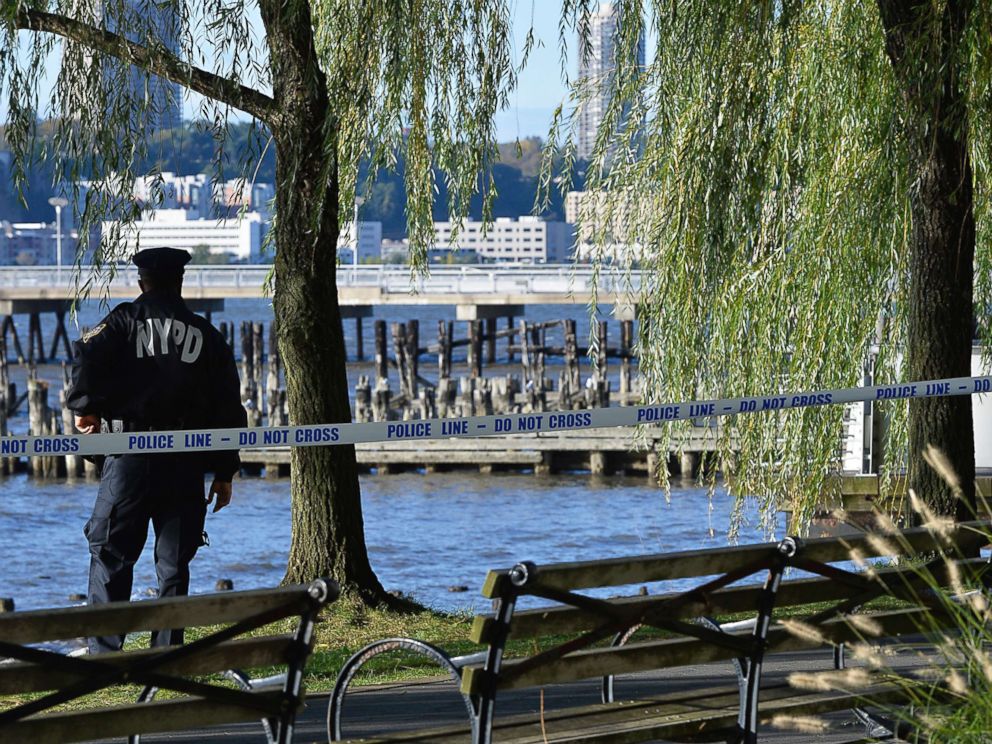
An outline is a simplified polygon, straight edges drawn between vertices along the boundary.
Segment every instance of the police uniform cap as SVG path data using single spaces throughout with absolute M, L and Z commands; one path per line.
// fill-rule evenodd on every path
M 185 250 L 166 247 L 160 247 L 138 251 L 133 258 L 133 263 L 138 267 L 140 276 L 181 276 L 184 272 L 184 267 L 191 259 L 191 254 Z

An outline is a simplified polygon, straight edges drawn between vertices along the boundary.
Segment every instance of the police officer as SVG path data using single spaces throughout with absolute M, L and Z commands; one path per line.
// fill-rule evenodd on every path
M 124 431 L 142 432 L 168 430 L 244 427 L 247 419 L 240 400 L 238 375 L 232 352 L 218 331 L 207 321 L 189 310 L 181 298 L 182 278 L 191 254 L 183 250 L 158 248 L 138 252 L 133 259 L 139 271 L 141 295 L 132 302 L 120 304 L 76 343 L 67 406 L 74 411 L 76 426 L 83 435 L 101 431 L 101 420 L 121 420 Z M 104 460 L 96 504 L 84 530 L 91 554 L 88 602 L 92 605 L 130 599 L 134 565 L 143 549 L 151 521 L 155 535 L 155 560 L 160 597 L 188 594 L 190 561 L 203 543 L 206 506 L 213 500 L 215 512 L 231 503 L 232 479 L 241 464 L 236 450 L 204 453 L 172 453 L 111 455 Z M 91 653 L 121 649 L 123 635 L 89 639 Z M 182 628 L 153 632 L 152 645 L 160 646 L 183 643 Z M 214 479 L 205 499 L 204 473 L 212 471 Z

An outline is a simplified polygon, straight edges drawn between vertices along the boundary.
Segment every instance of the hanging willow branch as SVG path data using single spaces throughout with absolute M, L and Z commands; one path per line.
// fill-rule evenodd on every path
M 611 97 L 586 174 L 586 190 L 599 194 L 579 226 L 594 233 L 601 270 L 618 252 L 637 261 L 648 277 L 642 295 L 639 352 L 647 396 L 653 401 L 737 396 L 861 385 L 868 366 L 878 383 L 904 379 L 902 348 L 907 330 L 911 209 L 916 187 L 909 145 L 914 119 L 888 57 L 878 6 L 854 0 L 823 3 L 740 0 L 618 1 L 617 66 L 609 81 L 576 81 L 571 102 L 573 113 L 604 87 Z M 827 407 L 723 419 L 721 429 L 722 455 L 739 508 L 746 497 L 758 500 L 770 525 L 776 510 L 790 507 L 804 525 L 817 504 L 831 504 L 843 433 L 843 408 Z M 969 107 L 978 228 L 976 296 L 988 300 L 992 286 L 988 189 L 992 37 L 988 4 L 975 3 L 960 49 L 952 50 L 948 64 L 957 65 Z M 889 421 L 886 476 L 905 469 L 906 405 L 884 406 Z M 564 108 L 551 128 L 546 164 L 575 145 L 577 117 Z M 653 52 L 645 69 L 639 69 L 633 52 L 643 27 L 651 28 Z M 568 22 L 582 27 L 584 9 L 573 10 Z M 945 3 L 931 3 L 939 17 Z M 912 47 L 917 59 L 933 59 Z

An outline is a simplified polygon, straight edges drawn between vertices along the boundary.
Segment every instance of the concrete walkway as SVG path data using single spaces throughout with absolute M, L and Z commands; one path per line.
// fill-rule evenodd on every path
M 351 689 L 346 700 L 343 719 L 344 734 L 349 737 L 360 737 L 432 726 L 467 723 L 464 704 L 453 683 L 448 679 Z M 617 698 L 721 685 L 732 685 L 737 678 L 729 662 L 670 670 L 668 676 L 646 675 L 616 680 Z M 858 740 L 865 735 L 864 729 L 851 712 L 845 711 L 822 717 L 830 725 L 826 733 L 804 734 L 764 727 L 760 740 L 769 744 L 839 744 Z M 260 724 L 241 724 L 182 734 L 143 736 L 142 742 L 169 742 L 173 744 L 192 744 L 215 742 L 226 744 L 260 744 L 266 741 Z M 795 671 L 827 670 L 833 666 L 830 651 L 818 651 L 774 655 L 766 666 L 764 679 L 770 682 Z M 328 694 L 308 696 L 306 708 L 298 718 L 294 742 L 327 742 L 326 722 Z M 599 702 L 599 684 L 595 680 L 581 683 L 548 687 L 544 693 L 544 708 L 549 709 Z M 497 716 L 538 712 L 541 703 L 539 690 L 505 692 L 497 699 Z M 913 649 L 901 650 L 892 660 L 897 668 L 909 668 L 922 663 Z

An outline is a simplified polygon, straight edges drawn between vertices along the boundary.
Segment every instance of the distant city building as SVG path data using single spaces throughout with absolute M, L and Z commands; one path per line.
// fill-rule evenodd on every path
M 577 149 L 578 158 L 589 159 L 594 149 L 597 133 L 610 101 L 610 79 L 616 66 L 616 59 L 614 43 L 618 20 L 617 10 L 612 3 L 602 3 L 597 12 L 591 14 L 588 39 L 580 38 L 578 79 L 591 87 L 591 96 L 580 104 Z M 645 64 L 645 42 L 643 31 L 638 46 L 638 65 L 643 68 Z
M 103 222 L 103 234 L 120 228 L 127 252 L 157 247 L 173 247 L 187 250 L 194 254 L 228 255 L 232 260 L 251 263 L 262 261 L 262 248 L 267 225 L 262 215 L 256 212 L 248 212 L 239 217 L 230 217 L 223 219 L 194 219 L 192 211 L 180 209 L 160 209 L 145 214 L 142 219 L 129 225 L 112 222 Z
M 517 219 L 509 218 L 498 218 L 486 228 L 482 221 L 467 221 L 460 225 L 450 222 L 434 222 L 437 249 L 456 249 L 474 251 L 481 260 L 499 262 L 542 263 L 556 263 L 570 261 L 572 250 L 572 227 L 564 222 L 555 222 L 532 216 L 523 216 Z
M 53 265 L 57 263 L 56 253 L 57 243 L 56 225 L 52 223 L 12 223 L 3 220 L 0 224 L 0 265 L 24 266 Z M 76 232 L 69 229 L 63 223 L 62 246 L 63 265 L 70 265 L 74 260 L 78 237 Z
M 633 200 L 627 204 L 610 204 L 609 199 L 618 199 L 617 195 L 603 192 L 570 191 L 565 196 L 565 213 L 567 222 L 574 227 L 575 261 L 589 261 L 595 258 L 602 259 L 612 263 L 628 264 L 643 259 L 643 246 L 627 243 L 628 225 L 637 206 Z M 597 241 L 602 245 L 597 248 Z
M 260 213 L 265 221 L 269 220 L 275 192 L 274 185 L 266 182 L 249 183 L 244 179 L 233 179 L 220 183 L 214 183 L 207 174 L 179 175 L 167 171 L 156 174 L 135 177 L 132 194 L 137 202 L 150 210 L 183 210 L 189 212 L 188 220 L 231 218 L 243 210 Z M 80 207 L 87 192 L 95 186 L 94 182 L 82 181 L 78 183 Z
M 132 42 L 145 43 L 143 31 L 151 31 L 158 44 L 179 58 L 183 58 L 180 47 L 179 10 L 175 4 L 150 2 L 146 0 L 125 0 L 117 6 L 124 15 L 124 21 L 120 22 L 119 16 L 107 14 L 107 27 L 110 32 L 121 33 Z M 148 100 L 147 125 L 155 129 L 173 128 L 182 125 L 182 86 L 154 75 L 148 75 L 132 65 L 127 72 L 131 95 L 134 100 Z
M 407 261 L 409 256 L 409 240 L 405 238 L 400 240 L 392 239 L 383 239 L 381 243 L 381 259 L 382 263 L 403 263 Z
M 179 176 L 171 172 L 163 172 L 156 175 L 139 176 L 135 179 L 133 195 L 136 200 L 151 207 L 163 209 L 180 209 L 193 212 L 193 219 L 210 216 L 212 187 L 206 174 Z
M 252 183 L 243 178 L 236 178 L 215 185 L 213 189 L 213 205 L 222 209 L 235 210 L 244 209 L 259 212 L 267 216 L 271 211 L 275 194 L 275 188 L 273 183 Z
M 338 255 L 341 264 L 350 265 L 356 263 L 355 259 L 356 241 L 358 253 L 357 264 L 370 263 L 380 263 L 382 254 L 382 223 L 378 221 L 358 221 L 357 240 L 355 222 L 351 223 L 348 230 L 339 236 Z
M 427 261 L 431 264 L 474 264 L 480 262 L 479 256 L 474 250 L 460 249 L 452 249 L 447 246 L 442 247 L 434 246 L 428 250 Z M 401 240 L 382 240 L 382 262 L 388 264 L 407 264 L 410 259 L 410 247 L 409 240 L 405 238 Z

